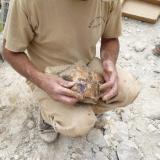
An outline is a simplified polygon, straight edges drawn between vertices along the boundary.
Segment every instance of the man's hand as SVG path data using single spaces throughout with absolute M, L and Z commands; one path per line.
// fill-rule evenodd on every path
M 104 78 L 106 82 L 106 83 L 102 85 L 100 89 L 101 89 L 102 94 L 101 95 L 101 99 L 102 97 L 103 101 L 107 101 L 114 97 L 118 94 L 118 75 L 116 67 L 116 64 L 119 52 L 119 42 L 118 38 L 102 38 L 101 43 L 101 56 L 104 73 Z
M 114 97 L 118 94 L 118 76 L 116 66 L 111 60 L 106 60 L 104 61 L 103 62 L 104 78 L 106 82 L 107 83 L 105 83 L 100 87 L 101 91 L 102 92 L 101 97 L 103 101 L 107 101 Z
M 76 103 L 79 99 L 77 98 L 79 97 L 78 93 L 73 92 L 70 88 L 75 84 L 73 82 L 69 82 L 62 79 L 57 76 L 49 75 L 43 73 L 37 70 L 27 57 L 25 53 L 18 52 L 16 53 L 8 50 L 4 48 L 3 54 L 5 59 L 12 65 L 15 70 L 32 82 L 37 86 L 43 90 L 52 98 L 57 101 L 68 104 L 72 105 Z
M 42 80 L 41 85 L 42 83 L 41 87 L 51 98 L 55 100 L 66 104 L 73 105 L 77 102 L 78 102 L 80 95 L 76 92 L 73 91 L 69 88 L 73 87 L 74 83 L 75 82 L 72 82 L 66 81 L 59 77 L 55 75 L 49 75 L 43 74 Z

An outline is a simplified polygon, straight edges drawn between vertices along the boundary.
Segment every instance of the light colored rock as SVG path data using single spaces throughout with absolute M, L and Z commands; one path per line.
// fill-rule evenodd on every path
M 35 126 L 34 122 L 31 120 L 29 120 L 27 124 L 27 126 L 29 129 L 33 129 Z
M 99 152 L 99 147 L 98 146 L 94 146 L 93 148 L 93 152 L 96 152 L 94 153 Z
M 15 160 L 18 160 L 19 159 L 19 155 L 16 155 L 14 156 Z
M 102 148 L 101 152 L 102 151 L 109 159 L 109 157 L 111 150 L 110 148 Z
M 114 140 L 120 142 L 124 140 L 128 139 L 128 128 L 126 123 L 119 121 L 115 122 L 110 125 L 109 131 L 108 129 L 105 133 L 106 135 L 110 135 L 112 140 Z
M 151 101 L 147 103 L 146 103 L 142 106 L 144 115 L 149 118 L 155 120 L 156 119 L 160 119 L 160 98 L 153 98 L 155 99 Z
M 154 84 L 151 84 L 150 87 L 152 88 L 156 88 L 158 87 Z
M 153 126 L 155 125 L 149 124 L 148 128 L 147 128 L 149 132 L 155 132 L 157 129 Z
M 117 156 L 117 153 L 113 150 L 112 150 L 109 156 L 109 160 L 119 160 Z
M 156 159 L 159 160 L 160 160 L 160 154 L 158 153 L 156 154 L 155 155 Z
M 123 57 L 124 59 L 128 61 L 129 60 L 133 57 L 132 56 L 128 54 L 125 54 Z
M 147 126 L 149 125 L 149 120 L 145 118 L 139 117 L 137 117 L 131 124 L 130 128 L 128 128 L 132 131 L 134 130 L 132 130 L 134 126 L 135 128 L 135 129 L 141 132 L 143 132 L 147 130 Z
M 128 140 L 121 142 L 117 147 L 117 153 L 119 160 L 141 160 L 142 156 L 137 146 L 134 142 Z
M 124 109 L 122 113 L 121 111 L 121 116 L 123 121 L 126 122 L 128 122 L 131 118 L 131 113 L 129 109 L 127 107 L 125 110 Z
M 30 140 L 29 137 L 26 137 L 24 141 L 25 143 L 29 143 Z
M 4 133 L 6 130 L 6 128 L 4 127 L 0 127 L 0 134 Z
M 160 68 L 159 70 L 158 68 L 153 71 L 153 72 L 157 74 L 160 74 Z
M 107 120 L 111 122 L 113 121 L 117 121 L 121 120 L 121 119 L 120 115 L 115 112 L 111 111 L 107 112 L 105 112 L 104 115 Z M 116 111 L 117 111 L 117 110 L 116 109 Z
M 30 135 L 30 139 L 34 139 L 35 137 L 34 133 L 31 133 Z
M 95 156 L 95 160 L 108 160 L 108 159 L 104 154 L 103 152 L 97 152 Z
M 81 158 L 82 157 L 78 154 L 74 153 L 71 155 L 71 159 L 76 160 L 80 160 Z
M 98 129 L 94 129 L 91 131 L 90 132 L 87 137 L 87 140 L 91 143 L 100 147 L 105 147 L 107 145 L 103 135 L 101 131 Z
M 137 32 L 141 32 L 141 29 L 137 28 L 136 31 Z
M 160 142 L 156 145 L 159 147 L 160 147 Z
M 146 43 L 144 42 L 136 42 L 134 46 L 135 47 L 133 47 L 136 52 L 143 52 L 146 48 Z
M 112 138 L 111 135 L 107 134 L 106 135 L 105 133 L 104 138 L 106 142 L 107 146 L 112 146 L 113 144 Z
M 19 133 L 23 130 L 24 126 L 23 126 L 25 122 L 27 119 L 27 115 L 26 111 L 18 110 L 16 112 L 12 114 L 12 116 L 13 120 L 9 122 L 11 123 L 9 124 L 11 127 L 9 132 L 11 132 L 9 133 L 13 135 Z

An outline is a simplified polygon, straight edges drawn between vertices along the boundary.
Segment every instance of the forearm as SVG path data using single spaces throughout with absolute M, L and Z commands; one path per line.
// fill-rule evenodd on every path
M 5 60 L 7 60 L 15 70 L 27 79 L 31 81 L 38 86 L 41 87 L 42 80 L 43 74 L 44 73 L 39 72 L 33 65 L 28 58 L 25 53 L 15 53 L 8 50 L 4 48 L 3 53 L 3 57 L 4 55 Z
M 119 42 L 118 38 L 113 38 L 115 39 L 102 39 L 101 42 L 101 57 L 102 61 L 109 60 L 113 62 L 115 64 L 116 64 L 119 53 Z
M 118 39 L 102 39 L 101 50 L 101 55 L 102 63 L 104 74 L 104 78 L 106 82 L 101 87 L 101 91 L 103 94 L 101 96 L 104 101 L 107 101 L 114 97 L 118 94 L 118 73 L 116 68 L 116 64 L 119 52 L 119 43 Z

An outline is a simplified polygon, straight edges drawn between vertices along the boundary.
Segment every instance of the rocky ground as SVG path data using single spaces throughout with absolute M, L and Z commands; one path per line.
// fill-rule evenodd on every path
M 103 117 L 106 123 L 103 129 L 93 129 L 87 136 L 82 138 L 72 139 L 60 136 L 58 141 L 54 144 L 47 145 L 40 140 L 37 131 L 37 126 L 38 104 L 33 98 L 30 90 L 25 83 L 25 79 L 16 73 L 6 62 L 4 63 L 0 62 L 0 160 L 129 160 L 160 160 L 160 57 L 157 57 L 152 54 L 152 50 L 155 44 L 160 43 L 160 20 L 157 24 L 152 25 L 128 19 L 124 19 L 123 22 L 124 26 L 123 35 L 120 40 L 121 42 L 121 49 L 119 61 L 119 64 L 134 74 L 141 81 L 142 85 L 141 93 L 134 103 L 124 109 L 119 109 L 112 112 L 105 113 Z

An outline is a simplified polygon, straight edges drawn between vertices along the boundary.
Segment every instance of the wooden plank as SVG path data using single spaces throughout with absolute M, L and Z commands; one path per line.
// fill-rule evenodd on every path
M 122 11 L 123 15 L 124 16 L 125 16 L 135 19 L 151 23 L 156 23 L 157 20 L 160 14 L 160 6 L 148 3 L 141 0 L 128 0 L 124 3 Z
M 159 5 L 160 5 L 160 0 L 141 0 L 147 2 L 154 4 Z

